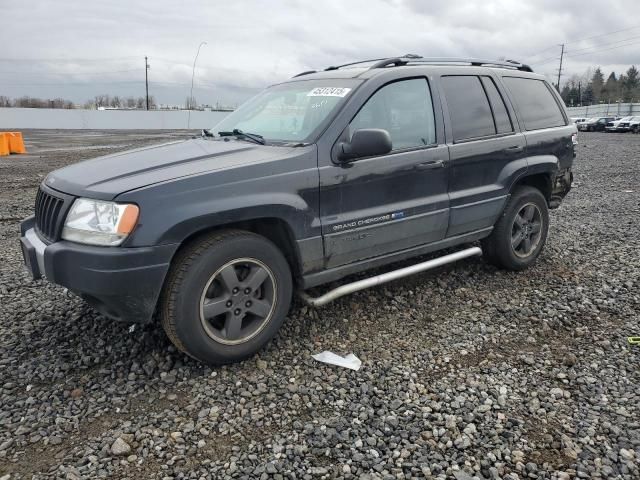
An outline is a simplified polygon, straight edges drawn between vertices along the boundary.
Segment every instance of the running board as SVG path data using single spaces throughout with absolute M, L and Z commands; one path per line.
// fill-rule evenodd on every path
M 308 304 L 317 307 L 322 306 L 340 297 L 368 288 L 411 275 L 464 259 L 469 257 L 482 255 L 482 250 L 478 247 L 473 247 L 450 254 L 410 266 L 365 279 L 346 284 L 336 288 L 319 297 L 313 298 L 303 291 L 299 292 L 300 297 Z

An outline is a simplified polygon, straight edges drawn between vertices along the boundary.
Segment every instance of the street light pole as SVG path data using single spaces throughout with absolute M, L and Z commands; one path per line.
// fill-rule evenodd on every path
M 149 102 L 148 83 L 148 71 L 149 67 L 148 62 L 148 58 L 149 57 L 145 56 L 145 80 L 146 100 L 146 109 L 148 112 L 149 108 Z
M 192 106 L 193 98 L 193 94 L 194 80 L 196 63 L 200 50 L 202 46 L 208 43 L 203 41 L 199 45 L 194 60 L 193 64 L 192 73 L 191 86 L 189 99 L 188 122 L 187 129 L 191 128 L 190 127 L 190 116 L 193 105 Z

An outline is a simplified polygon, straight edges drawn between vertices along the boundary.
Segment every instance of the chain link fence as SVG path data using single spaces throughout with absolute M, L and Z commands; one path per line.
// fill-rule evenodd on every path
M 640 103 L 611 103 L 607 104 L 601 104 L 577 107 L 568 107 L 567 109 L 570 117 L 576 118 L 581 117 L 587 118 L 605 116 L 628 116 L 635 115 L 640 116 Z

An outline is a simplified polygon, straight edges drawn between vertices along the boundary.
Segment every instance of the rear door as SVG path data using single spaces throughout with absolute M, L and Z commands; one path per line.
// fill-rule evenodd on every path
M 502 211 L 507 199 L 513 176 L 517 170 L 526 168 L 526 142 L 523 134 L 516 131 L 513 110 L 500 92 L 492 75 L 443 75 L 440 79 L 444 96 L 445 118 L 448 122 L 447 142 L 449 147 L 451 172 L 449 185 L 450 205 L 450 220 L 446 236 L 451 237 L 491 228 Z
M 506 89 L 517 109 L 519 121 L 527 142 L 527 163 L 529 171 L 534 171 L 539 163 L 551 161 L 556 161 L 557 169 L 569 168 L 573 164 L 574 150 L 572 136 L 576 129 L 575 125 L 569 122 L 563 107 L 561 98 L 555 89 L 545 81 L 541 79 L 519 77 L 515 73 L 502 76 Z
M 357 129 L 378 128 L 388 130 L 394 148 L 389 154 L 359 159 L 348 163 L 341 163 L 335 158 L 327 158 L 331 151 L 319 148 L 321 217 L 327 269 L 440 240 L 444 237 L 448 223 L 448 150 L 442 141 L 441 128 L 437 129 L 433 98 L 428 80 L 424 77 L 395 79 L 376 87 L 376 83 L 366 86 L 377 90 L 358 92 L 366 97 L 357 97 L 357 109 L 338 127 L 347 138 Z

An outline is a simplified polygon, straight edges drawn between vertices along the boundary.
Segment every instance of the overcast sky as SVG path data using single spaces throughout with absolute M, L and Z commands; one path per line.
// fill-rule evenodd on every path
M 197 62 L 194 95 L 200 103 L 236 104 L 265 86 L 304 71 L 360 59 L 415 53 L 427 56 L 463 56 L 516 59 L 531 64 L 536 71 L 556 77 L 561 43 L 566 42 L 565 79 L 572 73 L 582 74 L 589 65 L 600 65 L 605 72 L 626 70 L 630 64 L 640 64 L 640 15 L 633 0 L 380 0 L 292 0 L 274 1 L 159 0 L 149 1 L 120 0 L 24 0 L 2 3 L 0 35 L 0 95 L 16 96 L 63 97 L 81 103 L 99 93 L 144 96 L 144 55 L 149 57 L 150 92 L 160 103 L 183 104 L 189 92 L 192 64 L 199 43 L 206 40 Z

